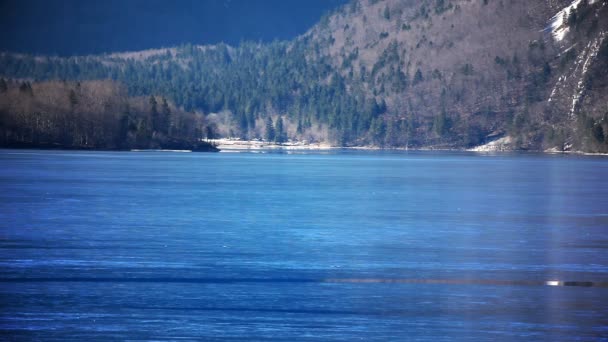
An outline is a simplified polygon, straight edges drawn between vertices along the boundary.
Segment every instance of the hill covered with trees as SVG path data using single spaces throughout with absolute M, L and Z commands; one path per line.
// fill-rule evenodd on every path
M 325 142 L 338 146 L 465 148 L 476 146 L 501 137 L 509 137 L 510 149 L 608 151 L 608 0 L 549 1 L 495 0 L 474 1 L 424 0 L 354 0 L 323 17 L 311 30 L 294 40 L 264 44 L 246 42 L 234 47 L 222 44 L 211 46 L 184 46 L 136 52 L 62 58 L 1 53 L 0 128 L 3 141 L 43 141 L 81 146 L 133 146 L 144 147 L 177 145 L 206 138 L 231 137 Z M 89 128 L 103 122 L 104 129 Z
M 163 97 L 130 97 L 122 84 L 108 80 L 100 80 L 77 82 L 56 81 L 30 82 L 16 82 L 0 79 L 0 126 L 2 134 L 1 144 L 6 147 L 24 147 L 78 149 L 106 149 L 117 150 L 140 149 L 186 149 L 200 151 L 217 151 L 213 145 L 200 139 L 205 134 L 206 124 L 203 116 L 185 112 L 171 104 Z

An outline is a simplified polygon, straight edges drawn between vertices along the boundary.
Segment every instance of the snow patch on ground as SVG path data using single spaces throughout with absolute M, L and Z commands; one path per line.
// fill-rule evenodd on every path
M 331 149 L 332 145 L 321 143 L 311 143 L 303 141 L 291 141 L 280 144 L 259 140 L 245 140 L 225 138 L 221 139 L 209 139 L 207 141 L 216 145 L 220 151 L 224 152 L 244 150 L 273 150 L 277 149 L 282 150 L 324 150 Z
M 576 8 L 580 4 L 581 0 L 574 0 L 570 5 L 561 10 L 550 19 L 550 23 L 548 29 L 551 33 L 552 37 L 557 41 L 562 41 L 568 32 L 569 28 L 566 21 L 563 19 L 569 15 L 571 10 Z
M 577 84 L 575 93 L 572 97 L 573 99 L 571 108 L 570 113 L 570 118 L 573 119 L 575 118 L 575 112 L 577 104 L 579 103 L 583 95 L 585 89 L 584 86 L 584 82 L 590 63 L 596 58 L 602 43 L 606 36 L 606 32 L 601 32 L 598 38 L 589 43 L 584 52 L 581 56 L 577 62 L 577 70 L 580 63 L 584 58 L 582 66 L 582 71 L 579 80 Z
M 510 136 L 507 136 L 497 139 L 483 145 L 477 146 L 468 150 L 468 151 L 481 152 L 507 151 L 513 150 L 512 144 L 513 140 Z
M 558 148 L 559 147 L 554 147 L 544 150 L 544 152 L 549 153 L 561 153 L 565 152 L 563 150 Z

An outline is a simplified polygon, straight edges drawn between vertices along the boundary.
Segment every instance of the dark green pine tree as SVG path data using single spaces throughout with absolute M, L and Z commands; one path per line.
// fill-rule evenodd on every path
M 602 125 L 598 123 L 595 123 L 592 128 L 592 130 L 591 132 L 593 137 L 598 143 L 602 143 L 605 142 L 605 134 Z
M 205 128 L 205 134 L 207 139 L 215 139 L 215 133 L 213 127 L 211 125 L 207 125 Z
M 70 106 L 73 108 L 78 104 L 78 99 L 76 94 L 74 90 L 70 90 L 69 97 Z
M 149 100 L 150 108 L 150 113 L 153 114 L 157 113 L 157 102 L 155 97 L 154 96 L 150 96 Z
M 433 124 L 433 128 L 436 134 L 440 137 L 444 136 L 447 130 L 447 119 L 446 114 L 444 110 L 442 110 L 439 115 L 437 115 L 434 119 Z
M 278 144 L 285 142 L 286 140 L 286 134 L 284 130 L 283 118 L 279 117 L 276 122 L 275 125 L 275 142 L 280 143 Z
M 237 119 L 237 124 L 241 132 L 241 137 L 246 138 L 247 138 L 248 133 L 249 129 L 249 122 L 247 116 L 244 112 L 240 112 L 237 116 L 236 121 Z
M 33 96 L 33 90 L 30 83 L 28 82 L 23 82 L 20 86 L 19 88 L 20 92 L 25 93 L 31 96 Z
M 389 120 L 386 125 L 385 144 L 385 146 L 393 147 L 396 143 L 397 138 L 397 134 L 395 124 L 393 120 Z
M 0 78 L 0 93 L 3 93 L 7 91 L 8 90 L 8 86 L 7 83 L 4 78 Z
M 160 132 L 166 135 L 169 134 L 169 128 L 171 120 L 171 111 L 166 99 L 167 98 L 162 97 L 161 111 L 159 121 L 159 132 Z
M 390 20 L 390 10 L 387 5 L 384 10 L 383 15 L 386 20 Z
M 269 116 L 266 121 L 265 136 L 266 141 L 274 141 L 275 137 L 275 132 L 272 118 Z
M 158 106 L 157 102 L 154 96 L 150 96 L 149 102 L 150 108 L 150 116 L 152 124 L 152 130 L 155 131 L 159 131 L 159 114 L 157 106 Z
M 132 125 L 131 119 L 130 108 L 128 104 L 126 104 L 123 109 L 121 115 L 119 125 L 119 129 L 116 137 L 115 146 L 122 148 L 126 148 L 134 143 L 134 141 L 129 141 L 129 134 L 131 130 L 135 131 L 136 127 L 131 127 Z
M 422 71 L 419 69 L 418 68 L 415 74 L 414 79 L 413 81 L 414 85 L 419 83 L 423 81 L 423 78 Z

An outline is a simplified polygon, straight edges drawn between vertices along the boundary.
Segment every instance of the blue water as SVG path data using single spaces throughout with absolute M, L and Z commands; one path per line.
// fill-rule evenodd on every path
M 533 154 L 507 154 L 493 155 L 435 152 L 346 152 L 291 154 L 75 152 L 0 150 L 0 335 L 10 339 L 131 339 L 366 340 L 608 340 L 608 158 Z

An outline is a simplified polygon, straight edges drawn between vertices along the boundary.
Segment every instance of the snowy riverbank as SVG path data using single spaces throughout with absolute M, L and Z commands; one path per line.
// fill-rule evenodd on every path
M 265 150 L 272 149 L 281 150 L 279 149 L 288 150 L 326 150 L 336 148 L 324 143 L 312 143 L 297 141 L 299 142 L 286 142 L 281 144 L 259 140 L 241 140 L 235 139 L 224 138 L 220 139 L 211 139 L 207 141 L 214 144 L 222 151 L 247 150 Z
M 283 150 L 294 151 L 301 150 L 305 151 L 341 149 L 364 150 L 381 150 L 385 148 L 374 146 L 355 146 L 347 147 L 333 146 L 327 143 L 311 143 L 304 141 L 290 141 L 281 144 L 259 140 L 245 140 L 225 138 L 219 139 L 211 139 L 206 141 L 215 145 L 222 152 L 255 151 L 274 150 L 278 151 Z M 512 152 L 523 151 L 513 147 L 513 139 L 509 136 L 505 136 L 498 139 L 494 140 L 482 145 L 467 149 L 422 147 L 414 148 L 390 148 L 390 150 L 409 151 L 430 151 L 434 150 L 441 151 L 457 151 L 480 152 Z M 608 156 L 608 154 L 594 153 L 587 153 L 579 151 L 560 151 L 554 148 L 545 150 L 525 150 L 529 152 L 560 153 L 570 154 L 597 155 Z

